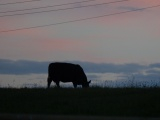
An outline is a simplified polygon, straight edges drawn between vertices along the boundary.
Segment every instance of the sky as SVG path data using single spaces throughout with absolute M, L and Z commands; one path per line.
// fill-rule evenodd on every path
M 25 78 L 22 84 L 28 80 L 32 81 L 36 79 L 41 79 L 43 82 L 47 75 L 47 68 L 49 63 L 57 61 L 70 62 L 82 65 L 88 77 L 94 80 L 119 80 L 123 79 L 127 80 L 132 78 L 134 75 L 136 80 L 141 79 L 158 81 L 160 77 L 160 57 L 159 53 L 160 49 L 159 44 L 160 46 L 160 7 L 156 7 L 151 9 L 144 9 L 140 11 L 130 12 L 123 14 L 118 14 L 114 15 L 112 14 L 135 10 L 138 9 L 160 5 L 160 1 L 158 0 L 96 0 L 85 2 L 80 2 L 86 0 L 45 0 L 26 2 L 28 0 L 21 0 L 22 3 L 18 3 L 20 0 L 6 0 L 0 2 L 0 81 L 0 86 L 11 84 L 11 82 Z M 52 7 L 38 9 L 32 9 L 34 8 L 49 6 L 60 5 L 63 4 L 67 4 L 67 5 Z M 90 6 L 96 4 L 104 4 L 102 5 Z M 39 12 L 41 13 L 28 14 L 34 12 Z M 70 4 L 67 3 L 74 3 L 77 2 L 76 4 Z M 33 28 L 31 29 L 22 29 L 24 28 Z M 70 21 L 78 21 L 76 22 L 68 22 Z M 46 26 L 44 27 L 36 27 L 38 26 Z M 33 10 L 24 10 L 25 9 L 31 9 Z M 13 83 L 18 85 L 18 82 Z M 94 19 L 87 19 L 97 17 Z M 8 4 L 10 3 L 16 3 L 14 4 Z M 73 9 L 67 9 L 69 8 L 75 8 Z M 49 12 L 43 12 L 45 11 L 51 11 Z M 98 17 L 99 16 L 105 16 L 103 17 Z M 21 14 L 23 15 L 16 15 Z M 63 23 L 65 24 L 58 24 Z M 23 30 L 16 30 L 21 29 Z M 7 31 L 9 32 L 2 32 Z

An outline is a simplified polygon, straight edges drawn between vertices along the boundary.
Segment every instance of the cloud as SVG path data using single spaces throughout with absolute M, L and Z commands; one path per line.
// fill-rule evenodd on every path
M 88 78 L 94 81 L 98 80 L 98 81 L 102 80 L 103 81 L 108 80 L 106 81 L 110 80 L 110 76 L 111 74 L 115 81 L 125 81 L 132 80 L 134 76 L 134 83 L 135 85 L 139 84 L 143 86 L 146 83 L 150 84 L 159 85 L 160 83 L 160 63 L 156 63 L 148 65 L 142 65 L 133 63 L 127 64 L 122 64 L 102 63 L 94 63 L 90 62 L 74 61 L 63 61 L 77 64 L 81 65 L 85 72 Z M 51 61 L 39 62 L 39 61 L 19 60 L 16 61 L 7 59 L 0 59 L 0 74 L 3 75 L 20 75 L 43 74 L 48 74 L 48 66 Z
M 49 61 L 43 62 L 36 61 L 22 60 L 15 61 L 6 59 L 0 59 L 0 74 L 32 74 L 37 73 L 35 74 L 47 73 L 48 71 L 48 64 L 50 63 Z M 137 64 L 132 64 L 134 63 L 128 64 L 120 64 L 102 63 L 94 63 L 90 62 L 72 61 L 66 61 L 69 62 L 77 64 L 80 64 L 86 73 L 118 73 L 116 74 L 122 73 L 126 74 L 135 73 L 139 72 L 147 68 L 147 66 L 145 66 Z M 154 65 L 150 65 L 151 67 Z
M 83 62 L 76 62 L 79 63 L 87 72 L 92 73 L 133 73 L 138 72 L 146 68 L 146 66 L 141 65 L 132 63 L 128 64 L 120 64 L 104 63 L 99 63 Z
M 35 74 L 47 73 L 47 67 L 49 63 L 47 62 L 40 62 L 34 61 L 20 60 L 16 61 L 4 59 L 0 59 L 0 74 L 14 74 L 18 75 L 27 74 L 32 74 L 37 73 Z
M 150 64 L 149 67 L 154 68 L 160 68 L 160 63 L 153 63 L 155 64 Z

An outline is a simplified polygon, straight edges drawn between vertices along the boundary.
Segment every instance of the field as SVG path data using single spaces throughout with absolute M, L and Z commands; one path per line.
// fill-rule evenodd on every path
M 63 88 L 57 89 L 59 88 L 45 89 L 41 88 L 31 89 L 27 89 L 23 88 L 23 89 L 0 88 L 0 114 L 29 114 L 52 115 L 60 115 L 89 116 L 93 116 L 126 117 L 160 117 L 160 88 L 91 88 L 85 89 L 77 88 L 79 89 L 67 88 Z

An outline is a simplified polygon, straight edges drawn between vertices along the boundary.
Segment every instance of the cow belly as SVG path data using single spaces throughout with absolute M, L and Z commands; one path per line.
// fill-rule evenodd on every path
M 52 80 L 56 82 L 56 81 L 67 82 L 72 82 L 76 81 L 76 78 L 73 76 L 71 76 L 63 74 L 60 74 L 56 75 L 58 74 L 54 75 L 54 72 L 53 75 L 51 75 Z

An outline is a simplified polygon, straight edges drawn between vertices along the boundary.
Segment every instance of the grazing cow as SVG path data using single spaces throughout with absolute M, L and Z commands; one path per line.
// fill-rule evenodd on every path
M 76 64 L 66 63 L 61 63 L 58 62 L 54 63 L 50 63 L 48 69 L 48 88 L 49 88 L 52 81 L 54 81 L 56 83 L 57 87 L 61 87 L 59 85 L 60 80 L 62 82 L 72 82 L 74 86 L 75 89 L 77 86 L 78 85 L 82 85 L 83 89 L 85 87 L 89 87 L 89 83 L 92 81 L 89 81 L 88 83 L 87 78 L 81 66 Z

